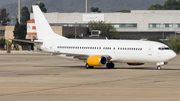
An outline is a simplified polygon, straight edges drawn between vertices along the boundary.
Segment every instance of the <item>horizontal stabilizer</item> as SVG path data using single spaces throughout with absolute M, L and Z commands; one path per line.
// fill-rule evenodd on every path
M 44 42 L 32 41 L 25 40 L 17 39 L 7 39 L 10 40 L 22 42 L 31 43 L 37 43 L 42 44 Z

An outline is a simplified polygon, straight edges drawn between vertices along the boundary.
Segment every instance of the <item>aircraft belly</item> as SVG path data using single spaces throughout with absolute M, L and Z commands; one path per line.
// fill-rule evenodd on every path
M 143 63 L 148 62 L 147 59 L 147 57 L 145 56 L 146 55 L 140 52 L 120 52 L 122 53 L 119 52 L 116 57 L 117 57 L 117 60 L 115 61 L 126 62 L 134 63 L 138 62 Z

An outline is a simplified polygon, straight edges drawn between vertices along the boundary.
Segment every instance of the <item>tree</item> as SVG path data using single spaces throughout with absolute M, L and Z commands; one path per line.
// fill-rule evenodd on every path
M 10 40 L 5 40 L 6 48 L 8 52 L 9 53 L 10 53 L 12 42 L 8 41 Z
M 96 12 L 101 13 L 101 10 L 100 12 L 98 7 L 91 7 L 91 12 Z
M 173 37 L 169 39 L 167 44 L 173 51 L 177 53 L 180 52 L 180 36 L 179 38 L 175 38 Z
M 21 19 L 22 21 L 21 22 L 25 24 L 27 23 L 27 22 L 30 18 L 30 14 L 28 8 L 26 6 L 22 8 L 21 11 Z
M 178 10 L 178 4 L 176 0 L 167 0 L 164 5 L 164 9 L 167 10 Z
M 0 22 L 2 26 L 4 26 L 8 24 L 8 22 L 12 21 L 8 18 L 9 12 L 8 14 L 5 8 L 2 8 L 0 14 Z
M 149 38 L 146 40 L 153 41 L 154 41 L 166 44 L 166 43 L 157 38 Z
M 120 37 L 120 35 L 119 35 L 114 27 L 115 26 L 110 25 L 112 24 L 107 24 L 103 21 L 97 21 L 99 22 L 94 21 L 90 21 L 88 24 L 88 27 L 90 31 L 95 30 L 100 30 L 102 32 L 101 35 L 103 37 L 108 37 L 108 39 L 119 39 Z
M 157 5 L 152 5 L 147 9 L 150 10 L 163 10 L 163 6 L 160 4 L 155 4 Z
M 180 8 L 180 0 L 177 1 L 178 9 L 179 11 Z
M 179 10 L 180 8 L 180 0 L 176 1 L 178 0 L 167 0 L 164 4 L 164 5 L 157 4 L 153 5 L 152 5 L 147 9 L 150 10 Z
M 16 20 L 16 24 L 13 32 L 14 34 L 14 39 L 25 39 L 27 33 L 27 29 L 26 24 L 22 23 L 23 24 L 19 24 L 18 20 Z M 25 43 L 21 42 L 12 42 L 20 45 L 25 45 Z M 27 44 L 27 43 L 26 42 L 26 44 Z
M 7 41 L 3 38 L 1 38 L 0 41 L 0 48 L 4 48 L 5 44 L 5 41 Z
M 46 13 L 47 11 L 47 10 L 44 3 L 40 2 L 39 4 L 37 3 L 34 5 L 38 5 L 40 8 L 42 12 Z M 31 8 L 31 13 L 33 13 L 32 6 Z
M 117 12 L 126 13 L 130 13 L 132 11 L 128 10 L 118 10 L 120 11 L 115 11 Z

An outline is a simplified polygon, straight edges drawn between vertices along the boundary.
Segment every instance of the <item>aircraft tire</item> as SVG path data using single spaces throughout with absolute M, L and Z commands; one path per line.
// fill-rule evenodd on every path
M 93 69 L 94 67 L 95 66 L 90 66 L 87 64 L 85 65 L 86 69 Z
M 107 63 L 106 66 L 108 69 L 113 69 L 114 67 L 114 63 L 110 62 L 112 63 Z
M 157 66 L 157 70 L 161 70 L 162 69 L 161 66 Z

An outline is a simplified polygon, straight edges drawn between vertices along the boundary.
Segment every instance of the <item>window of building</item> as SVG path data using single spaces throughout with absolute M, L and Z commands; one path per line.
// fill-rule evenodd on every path
M 178 25 L 179 28 L 180 26 L 180 24 L 176 24 Z
M 137 27 L 137 24 L 133 24 L 133 27 Z
M 165 24 L 165 27 L 168 28 L 169 26 L 169 24 Z
M 160 26 L 160 24 L 156 24 L 156 27 L 159 28 Z
M 155 25 L 154 23 L 152 27 L 156 27 L 156 23 Z
M 135 23 L 127 23 L 129 24 L 124 23 L 126 24 L 122 23 L 124 24 L 118 23 L 114 24 L 111 24 L 116 28 L 123 28 L 121 27 L 126 28 L 136 28 L 137 26 L 137 24 Z M 77 24 L 73 23 L 67 24 L 61 23 L 57 23 L 55 24 L 49 24 L 52 26 L 62 26 L 75 27 L 75 26 L 80 27 L 88 27 L 88 24 Z
M 0 30 L 0 36 L 5 36 L 5 30 Z
M 126 28 L 133 28 L 137 27 L 137 24 L 119 24 L 120 29 L 121 28 L 125 27 Z
M 149 28 L 180 28 L 180 24 L 176 23 L 168 23 L 164 24 L 156 23 L 151 23 L 147 26 L 149 26 Z
M 115 24 L 113 25 L 115 28 L 119 28 L 119 24 Z

